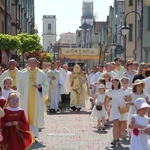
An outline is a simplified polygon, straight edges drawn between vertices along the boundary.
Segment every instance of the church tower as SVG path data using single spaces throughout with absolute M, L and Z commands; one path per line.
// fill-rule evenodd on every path
M 93 25 L 94 18 L 93 11 L 93 1 L 89 2 L 83 1 L 82 8 L 82 14 L 81 21 L 81 25 L 86 21 L 87 24 Z
M 42 34 L 43 38 L 43 43 L 44 51 L 51 52 L 52 52 L 52 46 L 55 42 L 56 44 L 56 35 L 57 37 L 56 32 L 56 15 L 43 15 L 43 36 Z

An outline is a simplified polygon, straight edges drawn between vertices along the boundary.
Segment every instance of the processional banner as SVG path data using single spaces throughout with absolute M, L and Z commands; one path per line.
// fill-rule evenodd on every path
M 59 51 L 59 58 L 63 58 L 61 59 L 66 58 L 70 59 L 85 60 L 91 60 L 95 59 L 97 60 L 102 59 L 103 55 L 103 51 L 99 49 L 95 48 L 60 48 Z

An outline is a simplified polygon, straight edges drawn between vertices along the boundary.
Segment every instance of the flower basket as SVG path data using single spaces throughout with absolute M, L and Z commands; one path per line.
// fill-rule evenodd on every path
M 129 112 L 129 106 L 127 106 L 122 108 L 118 107 L 118 109 L 121 114 L 124 113 Z

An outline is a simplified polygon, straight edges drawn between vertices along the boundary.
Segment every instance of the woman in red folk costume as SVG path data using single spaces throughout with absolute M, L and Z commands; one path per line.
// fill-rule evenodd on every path
M 29 130 L 29 126 L 28 121 L 25 114 L 24 110 L 22 110 L 19 106 L 18 108 L 19 102 L 19 97 L 16 92 L 11 92 L 8 97 L 6 109 L 4 109 L 5 115 L 1 120 L 1 124 L 2 132 L 3 136 L 2 149 L 7 150 L 24 150 L 30 147 L 34 140 L 30 131 Z

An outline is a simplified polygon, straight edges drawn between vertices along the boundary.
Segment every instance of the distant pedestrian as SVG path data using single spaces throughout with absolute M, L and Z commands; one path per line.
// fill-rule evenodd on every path
M 146 134 L 146 128 L 149 128 L 150 124 L 150 118 L 146 116 L 148 108 L 150 107 L 150 104 L 149 106 L 144 98 L 138 98 L 137 100 L 136 98 L 135 104 L 137 112 L 137 113 L 132 116 L 131 121 L 129 125 L 129 128 L 132 129 L 130 145 L 131 150 L 149 150 L 148 145 L 148 134 Z
M 97 126 L 99 130 L 101 130 L 99 129 L 105 130 L 104 122 L 105 124 L 105 122 L 108 118 L 106 110 L 104 106 L 104 100 L 106 95 L 105 94 L 105 85 L 101 84 L 100 84 L 98 88 L 98 90 L 96 94 L 95 94 L 93 98 L 94 98 L 93 100 L 94 106 L 91 114 L 91 118 L 96 118 L 98 123 Z M 102 108 L 101 110 L 97 110 L 97 106 L 99 106 L 99 104 Z
M 24 110 L 22 110 L 19 106 L 19 97 L 16 92 L 11 92 L 8 97 L 7 105 L 8 103 L 8 105 L 4 111 L 5 112 L 5 116 L 1 119 L 1 124 L 3 137 L 4 139 L 2 143 L 2 149 L 13 150 L 24 150 L 30 146 L 34 141 L 34 140 L 31 133 L 29 131 L 29 124 L 25 114 Z

